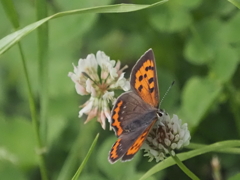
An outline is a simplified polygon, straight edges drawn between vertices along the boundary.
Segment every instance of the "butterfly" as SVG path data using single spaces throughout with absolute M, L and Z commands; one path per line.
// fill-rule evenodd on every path
M 159 117 L 163 116 L 163 111 L 159 109 L 159 95 L 157 75 L 156 68 L 156 64 L 153 51 L 154 50 L 150 49 L 144 53 L 136 63 L 131 72 L 130 79 L 131 90 L 128 92 L 122 94 L 118 97 L 114 106 L 111 113 L 111 125 L 115 133 L 118 138 L 110 150 L 108 159 L 110 163 L 114 163 L 121 158 L 122 161 L 127 161 L 131 160 L 141 147 L 149 133 L 151 129 Z

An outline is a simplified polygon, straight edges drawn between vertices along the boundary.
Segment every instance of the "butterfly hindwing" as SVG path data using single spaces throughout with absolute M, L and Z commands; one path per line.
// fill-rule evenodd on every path
M 122 161 L 127 161 L 132 159 L 133 157 L 139 150 L 143 144 L 146 138 L 152 127 L 155 123 L 157 119 L 156 119 L 144 130 L 143 134 L 142 132 L 141 134 L 129 148 L 122 158 Z
M 144 132 L 143 128 L 141 128 L 134 132 L 128 133 L 123 133 L 118 139 L 112 147 L 109 153 L 109 160 L 111 163 L 115 163 L 118 159 L 122 158 L 122 157 L 128 150 L 134 142 L 135 142 L 139 135 L 140 134 L 141 134 L 143 130 Z
M 159 103 L 159 99 L 158 84 L 156 70 L 156 64 L 154 56 L 152 49 L 149 49 L 137 62 L 133 68 L 132 70 L 130 83 L 131 85 L 132 90 L 138 94 L 143 100 L 145 102 L 157 108 Z
M 141 147 L 149 131 L 152 126 L 151 125 L 149 126 L 145 125 L 135 130 L 130 132 L 126 132 L 121 135 L 112 147 L 109 153 L 109 160 L 111 163 L 115 163 L 118 159 L 122 158 L 122 161 L 126 161 L 132 159 L 132 158 L 138 151 Z
M 138 143 L 139 145 L 138 149 L 136 149 L 136 141 L 140 142 L 140 138 L 142 134 L 149 134 L 144 132 L 148 131 L 153 121 L 156 117 L 156 113 L 157 109 L 153 107 L 148 104 L 143 102 L 141 98 L 133 92 L 128 92 L 121 95 L 117 100 L 114 106 L 111 114 L 112 118 L 111 124 L 113 128 L 118 139 L 112 147 L 109 153 L 109 162 L 113 163 L 124 156 L 128 152 L 129 148 L 135 144 L 135 154 L 141 147 L 142 143 Z M 144 136 L 143 140 L 145 139 L 145 135 Z

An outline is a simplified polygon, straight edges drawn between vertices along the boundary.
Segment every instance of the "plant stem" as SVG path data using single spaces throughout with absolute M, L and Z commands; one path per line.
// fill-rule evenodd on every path
M 32 123 L 34 130 L 37 142 L 37 151 L 40 151 L 40 153 L 38 153 L 39 161 L 39 166 L 41 174 L 42 180 L 48 180 L 47 172 L 45 163 L 44 156 L 42 152 L 43 151 L 43 147 L 39 132 L 38 123 L 36 112 L 36 108 L 30 82 L 27 69 L 25 58 L 22 48 L 21 44 L 19 43 L 18 42 L 18 46 L 22 62 L 23 66 L 24 74 L 26 78 L 27 85 L 28 91 L 28 97 L 31 115 L 32 121 Z M 15 29 L 16 31 L 19 27 L 19 25 L 18 16 L 12 0 L 2 0 L 3 7 L 10 21 Z
M 72 180 L 77 180 L 79 178 L 79 174 L 80 175 L 88 160 L 94 149 L 98 139 L 99 135 L 99 133 L 98 133 L 95 138 L 91 145 L 91 147 L 89 149 L 87 154 L 79 167 L 75 174 L 72 178 Z
M 180 160 L 177 156 L 178 155 L 171 155 L 171 156 L 176 163 L 183 172 L 189 177 L 193 180 L 200 180 L 197 176 L 186 167 Z
M 39 154 L 38 152 L 39 160 L 39 165 L 42 179 L 44 180 L 48 180 L 47 172 L 45 162 L 43 153 L 41 152 L 43 148 L 42 143 L 39 132 L 38 123 L 36 112 L 36 108 L 35 104 L 31 87 L 26 64 L 25 59 L 22 48 L 19 42 L 18 44 L 19 49 L 21 56 L 22 62 L 24 70 L 24 73 L 26 78 L 28 90 L 28 95 L 29 103 L 31 114 L 32 122 L 35 134 L 37 141 L 37 147 L 40 152 Z
M 48 65 L 49 67 L 48 60 L 48 53 L 49 47 L 48 42 L 49 44 L 48 29 L 48 23 L 47 23 L 37 29 L 38 35 L 38 52 L 39 72 L 39 90 L 40 106 L 39 131 L 42 142 L 45 144 L 47 143 L 47 122 L 48 102 Z M 47 1 L 45 0 L 36 0 L 36 8 L 37 20 L 43 19 L 43 18 L 47 17 Z

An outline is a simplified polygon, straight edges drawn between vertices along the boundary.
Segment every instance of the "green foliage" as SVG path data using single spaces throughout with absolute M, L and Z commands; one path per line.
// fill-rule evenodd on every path
M 226 147 L 233 147 L 238 146 L 240 145 L 240 141 L 234 140 L 236 141 L 228 141 L 215 143 L 210 145 L 193 150 L 192 151 L 178 154 L 180 160 L 183 161 L 202 154 L 213 151 L 216 151 L 220 149 L 224 149 Z M 173 159 L 173 158 L 170 157 L 161 162 L 156 165 L 147 172 L 142 177 L 141 179 L 144 179 L 157 172 L 170 166 L 171 166 L 176 163 Z M 239 149 L 238 151 L 238 155 L 240 153 Z
M 84 103 L 89 97 L 80 96 L 75 92 L 74 85 L 67 74 L 73 70 L 72 63 L 77 64 L 79 58 L 84 58 L 89 54 L 102 50 L 112 59 L 120 59 L 123 65 L 129 65 L 126 75 L 128 77 L 132 67 L 136 61 L 147 49 L 152 48 L 157 62 L 159 87 L 162 97 L 174 79 L 175 84 L 165 98 L 161 105 L 170 115 L 177 114 L 183 122 L 187 122 L 192 136 L 191 142 L 200 143 L 206 145 L 192 144 L 186 153 L 177 153 L 180 160 L 201 179 L 212 179 L 211 156 L 218 155 L 221 165 L 220 173 L 223 179 L 235 180 L 239 178 L 239 141 L 232 141 L 240 138 L 240 70 L 239 66 L 240 56 L 240 5 L 239 0 L 220 1 L 196 0 L 147 1 L 141 0 L 130 0 L 126 2 L 139 5 L 125 4 L 119 4 L 127 1 L 113 0 L 106 0 L 102 1 L 94 0 L 83 1 L 75 0 L 69 1 L 65 0 L 49 1 L 38 0 L 36 5 L 27 0 L 17 1 L 1 0 L 0 9 L 0 21 L 3 25 L 0 29 L 0 160 L 0 179 L 40 179 L 39 162 L 39 157 L 43 155 L 49 179 L 71 179 L 86 156 L 96 134 L 100 133 L 98 141 L 88 161 L 83 168 L 79 179 L 151 179 L 186 179 L 186 175 L 174 166 L 175 162 L 170 157 L 160 163 L 148 162 L 140 151 L 132 161 L 123 163 L 110 164 L 107 159 L 109 150 L 116 139 L 112 131 L 102 129 L 95 119 L 84 126 L 85 117 L 78 119 L 79 105 Z M 28 102 L 29 92 L 19 51 L 24 54 L 29 81 L 32 89 L 37 121 L 36 128 L 40 128 L 42 146 L 38 145 L 35 131 L 31 124 L 32 120 Z M 22 45 L 15 46 L 18 42 Z
M 230 2 L 240 9 L 240 1 L 238 0 L 227 0 Z
M 238 180 L 240 177 L 240 173 L 237 174 L 228 179 L 229 180 Z
M 19 116 L 10 118 L 6 121 L 6 118 L 1 118 L 0 123 L 0 130 L 1 134 L 0 139 L 2 159 L 3 159 L 9 163 L 10 162 L 14 164 L 18 167 L 23 169 L 27 169 L 37 164 L 37 158 L 35 154 L 35 139 L 33 130 L 30 122 L 26 121 L 26 119 L 22 117 Z

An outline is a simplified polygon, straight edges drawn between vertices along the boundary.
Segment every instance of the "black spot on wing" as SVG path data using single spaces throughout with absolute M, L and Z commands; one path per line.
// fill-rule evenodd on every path
M 148 83 L 151 84 L 154 80 L 153 76 L 152 78 L 148 79 Z
M 149 89 L 151 94 L 152 92 L 153 94 L 154 89 L 154 87 Z
M 141 84 L 138 88 L 138 91 L 141 92 L 143 88 L 143 86 Z

